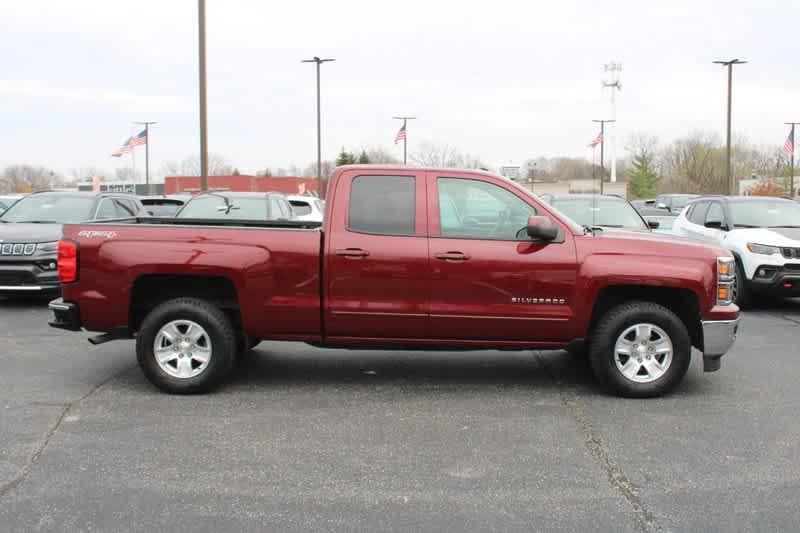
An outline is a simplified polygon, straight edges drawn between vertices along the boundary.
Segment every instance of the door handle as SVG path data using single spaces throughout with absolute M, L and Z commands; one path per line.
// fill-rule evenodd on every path
M 348 248 L 344 249 L 339 249 L 334 252 L 338 256 L 354 258 L 363 258 L 368 256 L 369 252 L 359 248 Z
M 435 258 L 440 260 L 449 261 L 465 261 L 469 260 L 469 256 L 461 252 L 455 251 L 449 251 L 451 252 L 439 253 L 435 254 Z

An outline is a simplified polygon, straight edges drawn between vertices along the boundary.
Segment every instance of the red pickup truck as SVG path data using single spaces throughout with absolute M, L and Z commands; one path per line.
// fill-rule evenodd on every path
M 101 332 L 92 342 L 135 337 L 138 361 L 148 380 L 169 393 L 203 392 L 223 382 L 240 355 L 259 340 L 303 341 L 315 346 L 421 349 L 572 349 L 585 353 L 599 382 L 623 396 L 652 397 L 673 390 L 688 370 L 692 346 L 703 352 L 704 370 L 715 371 L 738 333 L 739 309 L 731 302 L 735 268 L 732 256 L 726 250 L 650 234 L 581 227 L 512 182 L 486 172 L 385 166 L 348 166 L 338 168 L 329 183 L 324 224 L 293 221 L 238 221 L 141 218 L 65 226 L 57 261 L 63 297 L 51 303 L 53 327 Z

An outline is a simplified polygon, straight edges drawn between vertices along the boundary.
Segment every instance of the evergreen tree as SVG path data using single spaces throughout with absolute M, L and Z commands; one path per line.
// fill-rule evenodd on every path
M 362 149 L 362 151 L 358 159 L 358 164 L 369 164 L 370 162 L 369 157 L 366 152 L 366 151 Z
M 629 190 L 631 198 L 651 198 L 656 195 L 659 178 L 658 174 L 655 169 L 652 156 L 645 154 L 640 154 L 633 157 L 629 174 Z
M 350 152 L 347 152 L 343 147 L 336 160 L 336 166 L 340 166 L 352 164 L 356 163 L 356 158 L 354 154 Z

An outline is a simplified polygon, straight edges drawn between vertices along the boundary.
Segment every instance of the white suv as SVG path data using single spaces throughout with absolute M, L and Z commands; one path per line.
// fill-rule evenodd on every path
M 800 204 L 788 199 L 765 197 L 731 197 L 715 196 L 699 198 L 691 202 L 677 218 L 673 226 L 673 233 L 694 239 L 712 243 L 728 249 L 736 256 L 737 278 L 734 288 L 734 298 L 739 307 L 748 307 L 752 302 L 753 293 L 768 293 L 786 296 L 800 296 Z

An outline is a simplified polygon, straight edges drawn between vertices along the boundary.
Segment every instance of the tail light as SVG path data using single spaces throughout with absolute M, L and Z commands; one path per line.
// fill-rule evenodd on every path
M 57 262 L 58 276 L 61 283 L 69 283 L 77 281 L 78 277 L 78 246 L 75 242 L 62 240 L 58 242 L 57 255 Z

